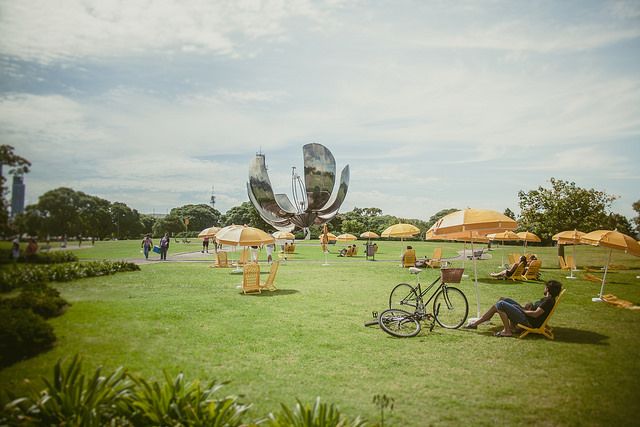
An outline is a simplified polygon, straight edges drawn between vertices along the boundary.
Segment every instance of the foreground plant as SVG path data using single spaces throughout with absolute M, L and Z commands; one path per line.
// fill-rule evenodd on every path
M 293 410 L 281 403 L 281 409 L 279 413 L 275 414 L 270 414 L 266 424 L 271 427 L 363 427 L 368 424 L 359 417 L 351 419 L 342 414 L 335 404 L 321 403 L 319 396 L 315 401 L 313 405 L 303 404 L 300 400 L 296 400 L 296 404 Z

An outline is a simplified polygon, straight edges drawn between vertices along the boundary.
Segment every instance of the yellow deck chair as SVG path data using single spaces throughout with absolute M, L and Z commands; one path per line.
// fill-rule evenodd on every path
M 356 245 L 353 246 L 353 251 L 352 256 L 356 256 L 357 255 L 358 249 Z
M 251 263 L 244 266 L 243 273 L 243 277 L 242 290 L 244 294 L 255 292 L 261 293 L 260 278 L 260 269 L 259 264 Z
M 243 249 L 240 253 L 239 259 L 236 262 L 239 267 L 248 263 L 249 256 L 249 252 L 247 248 L 243 248 Z
M 564 257 L 559 255 L 558 258 L 559 263 L 561 270 L 569 270 L 570 267 L 567 264 Z
M 228 260 L 228 256 L 227 252 L 223 252 L 221 251 L 216 253 L 216 261 L 214 265 L 212 265 L 216 268 L 225 268 L 229 267 Z
M 416 254 L 415 249 L 408 249 L 404 251 L 403 260 L 403 267 L 405 268 L 410 267 L 414 267 L 415 266 L 416 258 Z
M 523 264 L 519 263 L 512 275 L 506 278 L 507 279 L 511 279 L 509 280 L 516 281 L 523 280 L 524 266 Z
M 521 333 L 519 337 L 520 339 L 525 337 L 530 333 L 540 334 L 552 340 L 554 339 L 554 336 L 552 328 L 549 324 L 549 321 L 554 313 L 562 297 L 566 291 L 566 289 L 563 289 L 556 299 L 553 307 L 541 326 L 538 328 L 533 328 L 525 326 L 521 324 L 516 325 L 520 328 L 525 330 Z
M 438 247 L 434 249 L 432 257 L 427 263 L 426 265 L 431 268 L 441 268 L 442 248 Z
M 526 281 L 529 280 L 539 280 L 538 276 L 540 275 L 541 261 L 539 260 L 533 260 L 528 266 L 528 267 L 525 272 L 521 276 L 522 279 Z
M 277 289 L 274 283 L 275 282 L 275 278 L 279 267 L 279 263 L 280 262 L 276 261 L 271 264 L 271 266 L 269 276 L 265 282 L 260 284 L 261 289 L 267 289 L 265 290 L 273 291 L 277 290 Z
M 574 256 L 568 255 L 564 258 L 566 258 L 566 261 L 567 269 L 571 269 L 575 271 L 576 269 L 575 261 L 573 257 Z

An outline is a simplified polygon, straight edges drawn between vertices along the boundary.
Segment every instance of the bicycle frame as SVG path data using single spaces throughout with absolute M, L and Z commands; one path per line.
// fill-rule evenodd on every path
M 441 289 L 446 291 L 447 286 L 445 282 L 442 282 L 442 278 L 438 277 L 427 287 L 423 291 L 420 282 L 417 277 L 416 283 L 414 289 L 418 298 L 416 302 L 417 304 L 416 310 L 416 314 L 423 318 L 429 317 L 425 309 L 432 301 Z M 439 281 L 440 283 L 434 290 L 429 298 L 425 303 L 424 298 Z M 447 294 L 445 291 L 444 295 L 447 306 L 450 306 L 450 302 L 448 300 Z

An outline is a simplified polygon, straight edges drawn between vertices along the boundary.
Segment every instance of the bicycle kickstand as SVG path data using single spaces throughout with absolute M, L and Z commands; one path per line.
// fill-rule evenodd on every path
M 435 326 L 436 320 L 436 318 L 439 312 L 440 304 L 438 304 L 434 311 L 434 314 L 431 319 L 431 323 L 429 329 L 430 332 L 432 332 Z

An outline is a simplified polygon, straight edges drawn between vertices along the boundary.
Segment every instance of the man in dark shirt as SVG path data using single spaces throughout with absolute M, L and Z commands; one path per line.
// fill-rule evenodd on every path
M 476 329 L 478 325 L 491 319 L 497 313 L 500 317 L 503 323 L 503 330 L 496 333 L 496 336 L 504 337 L 508 337 L 512 336 L 517 324 L 522 324 L 526 326 L 537 328 L 541 326 L 544 321 L 548 316 L 555 304 L 555 300 L 562 290 L 562 285 L 553 279 L 545 283 L 544 298 L 532 303 L 528 303 L 524 306 L 509 298 L 502 298 L 477 320 L 465 326 L 471 329 Z

